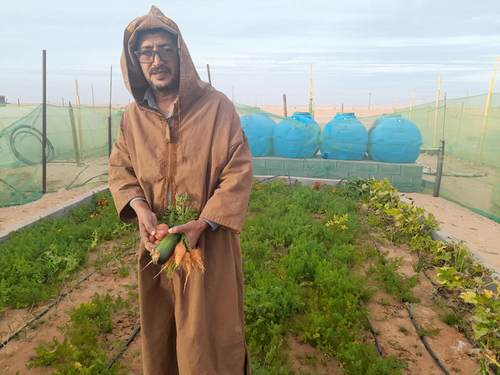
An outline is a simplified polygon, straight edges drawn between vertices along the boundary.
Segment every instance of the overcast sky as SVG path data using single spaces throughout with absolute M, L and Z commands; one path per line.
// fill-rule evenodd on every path
M 309 64 L 313 63 L 314 96 L 317 105 L 367 105 L 370 92 L 372 105 L 392 106 L 394 95 L 398 94 L 398 105 L 409 105 L 413 89 L 416 89 L 416 104 L 434 100 L 439 76 L 443 78 L 442 91 L 452 98 L 486 93 L 493 71 L 495 57 L 500 54 L 500 6 L 497 0 L 424 0 L 335 1 L 251 0 L 246 1 L 228 0 L 182 1 L 159 1 L 154 4 L 179 25 L 201 78 L 207 81 L 206 64 L 210 64 L 213 85 L 231 98 L 234 86 L 234 101 L 250 105 L 281 104 L 283 92 L 291 105 L 307 104 L 309 73 Z M 152 4 L 140 0 L 28 1 L 0 0 L 0 95 L 5 95 L 10 102 L 37 103 L 42 101 L 41 76 L 41 50 L 46 48 L 48 64 L 48 101 L 61 104 L 62 97 L 75 103 L 75 78 L 79 83 L 82 103 L 92 104 L 91 83 L 94 87 L 96 104 L 109 102 L 109 67 L 113 65 L 113 104 L 127 104 L 131 97 L 123 84 L 119 63 L 124 29 L 131 20 L 148 12 Z M 500 92 L 499 81 L 494 92 Z

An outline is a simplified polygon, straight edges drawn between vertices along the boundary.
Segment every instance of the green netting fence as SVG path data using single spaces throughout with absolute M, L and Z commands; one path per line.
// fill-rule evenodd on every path
M 488 116 L 485 116 L 487 94 L 471 97 L 454 99 L 446 101 L 446 112 L 444 108 L 444 101 L 441 100 L 436 109 L 436 102 L 414 107 L 411 111 L 407 108 L 396 111 L 404 117 L 409 119 L 417 125 L 421 131 L 423 138 L 423 148 L 439 147 L 439 143 L 442 133 L 443 115 L 445 114 L 445 128 L 444 132 L 445 148 L 444 175 L 441 184 L 441 195 L 446 198 L 480 213 L 495 220 L 500 222 L 500 94 L 492 94 Z M 433 181 L 432 173 L 437 163 L 437 156 L 422 154 L 418 161 L 431 168 L 431 175 L 426 177 L 428 181 Z
M 446 153 L 441 191 L 442 196 L 500 222 L 500 94 L 493 94 L 489 114 L 485 118 L 486 95 L 448 100 L 446 104 L 445 131 Z M 88 107 L 74 108 L 74 114 L 78 144 L 82 157 L 82 164 L 77 168 L 69 108 L 60 106 L 47 106 L 48 151 L 49 155 L 47 188 L 49 192 L 106 182 L 108 146 L 107 139 L 108 107 Z M 38 199 L 42 193 L 41 166 L 41 156 L 42 106 L 16 106 L 8 105 L 0 108 L 0 206 L 18 205 Z M 430 193 L 435 177 L 437 155 L 434 149 L 439 146 L 444 112 L 444 102 L 440 101 L 437 107 L 435 102 L 409 108 L 399 108 L 395 112 L 416 124 L 421 131 L 423 140 L 422 151 L 416 163 L 424 164 L 424 193 Z M 265 114 L 277 122 L 285 119 L 282 106 L 258 108 L 234 103 L 239 115 L 254 114 Z M 355 111 L 358 118 L 368 130 L 386 109 L 346 108 L 344 112 Z M 318 107 L 314 111 L 314 118 L 322 128 L 340 111 L 341 107 Z M 115 138 L 122 110 L 112 108 L 112 133 Z M 288 116 L 295 111 L 307 111 L 306 107 L 295 107 L 288 106 Z
M 448 100 L 444 111 L 444 101 L 429 103 L 411 108 L 400 108 L 392 111 L 413 122 L 421 130 L 423 145 L 417 163 L 424 164 L 424 180 L 423 193 L 431 194 L 437 166 L 437 151 L 442 132 L 443 116 L 445 112 L 445 150 L 444 173 L 441 184 L 441 196 L 477 212 L 485 216 L 500 222 L 500 94 L 492 94 L 488 116 L 485 116 L 487 94 L 477 96 Z M 284 118 L 283 107 L 269 107 L 266 112 L 258 108 L 240 105 L 235 105 L 239 115 L 256 114 L 266 114 L 277 122 Z M 359 111 L 358 119 L 369 129 L 388 108 L 370 111 L 359 107 L 345 107 L 344 112 Z M 342 109 L 326 107 L 315 107 L 314 118 L 322 128 Z M 308 111 L 304 105 L 294 109 L 298 111 Z
M 86 185 L 103 183 L 107 181 L 108 141 L 108 125 L 109 107 L 79 107 L 73 108 L 74 129 L 71 125 L 71 113 L 69 107 L 47 105 L 47 192 L 53 192 L 62 189 L 69 189 Z M 42 192 L 42 106 L 8 106 L 0 108 L 0 206 L 11 206 L 25 203 L 41 198 Z M 121 110 L 113 107 L 111 111 L 112 123 L 112 135 L 116 135 Z M 77 166 L 77 161 L 75 147 L 78 151 L 80 166 Z

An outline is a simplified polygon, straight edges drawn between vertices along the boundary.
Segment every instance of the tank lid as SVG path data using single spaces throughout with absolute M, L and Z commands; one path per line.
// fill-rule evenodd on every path
M 349 117 L 347 116 L 355 117 L 355 113 L 353 112 L 337 112 L 337 116 L 344 116 Z
M 293 112 L 293 115 L 308 116 L 310 116 L 310 113 L 308 112 L 304 112 L 296 111 L 298 112 Z

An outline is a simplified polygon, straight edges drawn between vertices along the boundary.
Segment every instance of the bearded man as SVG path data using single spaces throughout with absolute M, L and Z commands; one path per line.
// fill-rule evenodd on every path
M 175 194 L 189 193 L 190 203 L 196 207 L 200 219 L 169 229 L 170 233 L 185 233 L 191 247 L 199 247 L 204 259 L 205 273 L 192 271 L 184 292 L 183 274 L 175 271 L 170 279 L 164 272 L 154 279 L 161 266 L 149 266 L 139 274 L 142 350 L 144 375 L 225 375 L 250 374 L 250 364 L 244 336 L 243 319 L 243 277 L 239 233 L 242 229 L 252 183 L 252 164 L 250 148 L 233 105 L 225 96 L 200 79 L 177 25 L 154 6 L 149 13 L 132 21 L 125 31 L 121 67 L 125 83 L 135 100 L 123 113 L 117 138 L 109 162 L 109 184 L 121 220 L 128 223 L 138 220 L 140 232 L 139 271 L 152 259 L 144 247 L 147 242 L 155 238 L 157 225 L 156 213 L 165 213 L 168 204 L 175 204 Z

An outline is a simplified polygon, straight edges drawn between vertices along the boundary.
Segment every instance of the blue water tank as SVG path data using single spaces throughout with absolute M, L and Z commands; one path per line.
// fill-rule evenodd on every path
M 368 153 L 374 161 L 390 162 L 395 163 L 414 163 L 419 156 L 422 139 L 421 132 L 415 124 L 401 117 L 401 115 L 383 115 L 380 119 L 376 120 L 368 132 L 369 136 Z
M 353 160 L 362 160 L 366 154 L 368 139 L 368 133 L 364 125 L 355 117 L 354 113 L 339 113 L 323 128 L 321 140 L 322 140 L 321 151 L 323 158 L 328 159 Z
M 307 112 L 295 112 L 292 116 L 279 122 L 274 131 L 273 140 L 274 152 L 276 156 L 290 158 L 312 158 L 317 154 L 319 147 L 318 147 L 321 130 L 319 126 Z
M 269 156 L 272 152 L 272 139 L 275 127 L 276 127 L 276 122 L 266 115 L 260 114 L 251 114 L 249 115 L 245 115 L 241 117 L 241 125 L 248 139 L 251 150 L 252 156 L 257 157 L 262 157 Z

